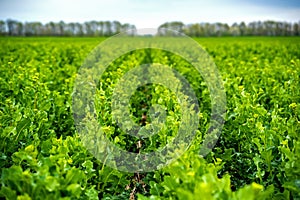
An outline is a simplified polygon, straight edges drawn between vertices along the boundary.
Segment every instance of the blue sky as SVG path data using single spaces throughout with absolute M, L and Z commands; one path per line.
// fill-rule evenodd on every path
M 124 24 L 126 22 L 134 24 L 139 28 L 156 28 L 161 24 L 168 21 L 181 21 L 185 23 L 208 22 L 225 22 L 229 24 L 243 21 L 247 22 L 261 20 L 274 20 L 291 22 L 300 21 L 300 0 L 241 0 L 243 1 L 235 0 L 204 0 L 206 1 L 198 0 L 106 0 L 108 1 L 100 0 L 0 0 L 0 19 L 5 20 L 9 18 L 21 21 L 40 21 L 44 23 L 51 21 L 57 22 L 61 20 L 68 22 L 82 22 L 92 20 L 117 20 Z

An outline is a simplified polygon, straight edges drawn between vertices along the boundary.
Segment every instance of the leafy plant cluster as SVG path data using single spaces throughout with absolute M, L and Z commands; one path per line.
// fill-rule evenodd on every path
M 199 156 L 199 148 L 209 126 L 211 102 L 207 86 L 195 69 L 179 56 L 166 51 L 151 49 L 137 50 L 129 53 L 114 61 L 100 79 L 95 98 L 98 121 L 107 137 L 117 146 L 131 152 L 148 152 L 158 150 L 173 140 L 182 117 L 178 101 L 174 93 L 161 85 L 149 84 L 138 88 L 131 98 L 128 107 L 131 119 L 137 124 L 145 127 L 153 121 L 151 117 L 151 105 L 160 105 L 164 108 L 166 117 L 164 127 L 156 134 L 149 138 L 142 139 L 131 136 L 122 131 L 112 117 L 111 100 L 114 88 L 122 76 L 131 69 L 141 64 L 158 63 L 170 66 L 185 77 L 194 90 L 199 102 L 199 127 L 189 149 L 177 160 L 161 170 L 147 173 L 127 173 L 110 168 L 96 159 L 83 145 L 74 126 L 72 111 L 72 93 L 76 74 L 86 56 L 100 40 L 95 38 L 0 38 L 0 99 L 0 183 L 0 197 L 8 199 L 232 199 L 300 199 L 300 135 L 300 42 L 299 38 L 222 38 L 196 39 L 209 53 L 218 67 L 224 82 L 227 98 L 227 106 L 226 121 L 220 138 L 210 154 L 205 157 Z

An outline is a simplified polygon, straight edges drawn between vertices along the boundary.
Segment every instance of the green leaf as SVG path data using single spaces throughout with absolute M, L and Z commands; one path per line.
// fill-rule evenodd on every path
M 21 131 L 29 127 L 31 122 L 32 121 L 28 118 L 24 118 L 20 121 L 19 121 L 16 127 L 17 132 L 19 135 Z
M 51 176 L 47 176 L 45 180 L 45 186 L 47 190 L 51 192 L 57 190 L 57 189 L 60 185 L 57 179 L 57 178 Z

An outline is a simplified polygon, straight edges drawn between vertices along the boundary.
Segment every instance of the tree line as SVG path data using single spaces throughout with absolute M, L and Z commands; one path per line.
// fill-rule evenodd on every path
M 159 26 L 158 35 L 174 35 L 174 32 L 169 31 L 166 29 L 171 29 L 180 32 L 184 33 L 187 35 L 195 37 L 208 36 L 300 36 L 300 21 L 293 23 L 273 21 L 269 20 L 270 21 L 261 21 L 251 22 L 247 24 L 244 22 L 238 23 L 234 23 L 230 26 L 226 23 L 197 23 L 185 25 L 184 23 L 176 21 L 174 22 L 168 22 L 163 24 Z
M 23 23 L 16 20 L 9 19 L 5 21 L 0 21 L 0 35 L 17 36 L 110 36 L 127 30 L 131 30 L 133 32 L 130 34 L 135 34 L 136 29 L 134 25 L 128 23 L 122 24 L 118 21 L 95 21 L 95 20 L 82 23 L 65 23 L 64 21 L 56 22 L 51 22 L 44 24 L 40 22 L 27 22 Z
M 273 21 L 269 20 L 270 21 L 259 21 L 247 23 L 243 22 L 230 25 L 226 23 L 201 23 L 187 24 L 177 21 L 164 23 L 158 27 L 158 35 L 170 36 L 175 34 L 167 29 L 171 29 L 193 37 L 224 36 L 300 36 L 300 21 L 295 23 Z M 56 22 L 51 22 L 44 24 L 40 22 L 22 22 L 15 20 L 9 19 L 5 21 L 0 20 L 0 35 L 17 36 L 110 36 L 122 32 L 130 30 L 129 34 L 133 35 L 136 34 L 136 26 L 128 23 L 123 24 L 118 21 L 95 21 L 95 20 L 82 23 L 74 22 L 76 23 L 65 23 L 64 21 Z

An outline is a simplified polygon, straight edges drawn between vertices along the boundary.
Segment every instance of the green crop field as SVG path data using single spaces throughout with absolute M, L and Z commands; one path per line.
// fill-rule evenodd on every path
M 291 199 L 300 199 L 300 37 L 242 37 L 194 38 L 209 54 L 220 72 L 226 93 L 226 114 L 224 126 L 218 141 L 209 154 L 203 157 L 199 155 L 199 149 L 210 123 L 211 105 L 210 93 L 205 82 L 190 64 L 179 56 L 166 51 L 154 49 L 142 49 L 133 51 L 120 57 L 110 64 L 97 85 L 95 104 L 98 122 L 107 138 L 117 146 L 127 151 L 139 153 L 154 151 L 168 144 L 176 135 L 182 117 L 180 105 L 173 92 L 158 84 L 148 84 L 138 88 L 130 98 L 128 106 L 132 121 L 144 127 L 152 122 L 147 112 L 152 105 L 159 104 L 166 108 L 165 126 L 156 134 L 148 138 L 142 139 L 128 135 L 120 129 L 112 117 L 112 98 L 116 83 L 127 71 L 138 65 L 150 63 L 161 63 L 177 70 L 191 85 L 199 102 L 199 122 L 195 136 L 186 152 L 170 165 L 151 172 L 123 172 L 106 165 L 94 157 L 83 143 L 75 126 L 72 110 L 72 98 L 76 75 L 89 53 L 106 38 L 76 38 L 34 37 L 30 38 L 0 37 L 0 194 L 0 198 L 13 199 L 162 199 Z

